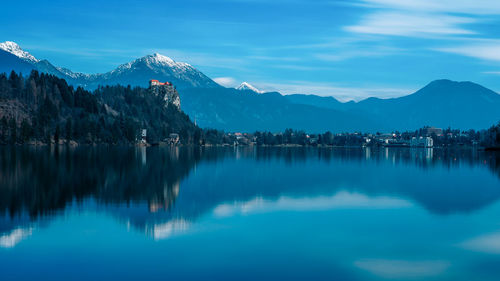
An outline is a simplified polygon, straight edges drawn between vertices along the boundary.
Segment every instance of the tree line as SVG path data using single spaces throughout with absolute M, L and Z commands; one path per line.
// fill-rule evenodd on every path
M 54 143 L 105 144 L 135 144 L 139 140 L 141 129 L 147 129 L 147 141 L 154 144 L 166 139 L 172 133 L 178 133 L 182 144 L 209 145 L 302 145 L 354 146 L 366 145 L 367 137 L 376 140 L 380 134 L 356 133 L 344 133 L 336 134 L 329 132 L 318 134 L 308 134 L 304 131 L 290 129 L 277 133 L 259 131 L 249 134 L 234 134 L 212 129 L 201 129 L 192 122 L 186 114 L 165 102 L 163 97 L 151 93 L 147 88 L 125 86 L 101 86 L 91 93 L 81 87 L 74 88 L 63 79 L 33 70 L 29 76 L 23 76 L 13 71 L 10 75 L 0 74 L 0 144 Z M 444 130 L 442 136 L 432 135 L 435 145 L 440 146 L 477 143 L 489 147 L 500 147 L 500 123 L 486 130 L 477 131 L 471 130 L 465 132 L 448 128 Z M 424 128 L 415 131 L 393 132 L 400 140 L 409 140 L 413 137 L 425 136 Z M 368 145 L 376 145 L 375 141 Z
M 82 143 L 132 144 L 136 143 L 141 129 L 147 129 L 148 135 L 148 142 L 152 143 L 160 141 L 168 137 L 170 133 L 178 133 L 183 143 L 199 143 L 202 136 L 202 130 L 192 123 L 188 116 L 173 106 L 169 106 L 161 97 L 150 94 L 148 89 L 120 85 L 100 87 L 93 92 L 89 92 L 81 87 L 75 88 L 62 79 L 52 75 L 33 71 L 26 77 L 11 71 L 10 75 L 0 74 L 0 144 L 51 143 L 71 142 Z
M 394 141 L 409 143 L 413 137 L 417 138 L 431 136 L 434 141 L 434 146 L 480 145 L 486 147 L 500 147 L 500 123 L 485 130 L 473 130 L 463 131 L 456 129 L 447 128 L 442 130 L 442 134 L 438 135 L 435 133 L 428 134 L 425 127 L 412 131 L 407 131 L 403 132 L 395 131 L 388 134 L 384 134 L 379 132 L 375 133 L 352 132 L 336 133 L 328 132 L 316 134 L 309 134 L 302 130 L 287 129 L 282 132 L 275 133 L 266 131 L 257 131 L 253 133 L 237 134 L 214 130 L 204 130 L 204 141 L 208 141 L 210 144 L 229 145 L 246 145 L 251 144 L 267 146 L 281 146 L 285 145 L 308 146 L 380 146 L 385 144 L 384 140 L 388 138 Z

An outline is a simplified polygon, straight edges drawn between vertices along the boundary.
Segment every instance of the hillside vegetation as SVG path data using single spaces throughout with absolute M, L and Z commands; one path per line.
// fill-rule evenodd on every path
M 45 143 L 71 141 L 78 143 L 88 143 L 131 144 L 136 142 L 141 128 L 147 129 L 149 143 L 161 141 L 171 133 L 179 133 L 182 143 L 190 143 L 199 142 L 201 130 L 191 122 L 188 116 L 174 106 L 170 106 L 160 97 L 150 93 L 148 89 L 138 87 L 110 86 L 100 87 L 92 93 L 80 87 L 76 88 L 67 84 L 65 80 L 52 75 L 32 71 L 30 75 L 26 77 L 21 76 L 14 72 L 9 75 L 0 74 L 0 143 Z

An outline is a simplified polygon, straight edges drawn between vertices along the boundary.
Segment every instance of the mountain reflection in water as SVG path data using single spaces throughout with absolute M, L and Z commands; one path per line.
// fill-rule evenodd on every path
M 473 212 L 499 200 L 500 154 L 490 154 L 469 149 L 448 150 L 428 149 L 385 149 L 379 150 L 359 149 L 299 148 L 201 148 L 188 147 L 120 148 L 100 147 L 58 148 L 5 147 L 0 149 L 0 245 L 10 247 L 31 234 L 32 229 L 46 224 L 69 208 L 90 209 L 110 214 L 126 225 L 157 239 L 161 239 L 185 230 L 202 215 L 212 212 L 216 215 L 289 209 L 363 207 L 420 205 L 429 212 L 439 215 Z
M 499 280 L 498 262 L 500 231 L 497 220 L 500 209 L 500 155 L 468 149 L 445 150 L 407 149 L 255 148 L 250 147 L 228 148 L 163 147 L 140 148 L 94 147 L 63 148 L 1 147 L 0 155 L 0 280 L 33 280 L 46 278 L 52 280 L 236 280 Z

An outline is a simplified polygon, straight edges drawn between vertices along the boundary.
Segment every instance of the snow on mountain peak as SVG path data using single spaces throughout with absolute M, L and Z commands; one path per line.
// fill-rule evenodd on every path
M 162 55 L 158 53 L 154 53 L 153 55 L 147 56 L 156 62 L 161 63 L 170 64 L 174 64 L 175 62 L 174 60 L 169 57 Z
M 250 84 L 246 82 L 243 82 L 235 89 L 240 90 L 248 90 L 252 91 L 256 93 L 262 93 L 264 92 L 260 90 Z
M 138 64 L 142 63 L 147 65 L 151 69 L 159 67 L 167 67 L 178 73 L 182 73 L 191 70 L 192 66 L 186 63 L 182 62 L 177 62 L 170 58 L 166 56 L 162 55 L 158 53 L 153 53 L 155 54 L 148 55 L 137 59 L 128 63 L 121 65 L 116 69 L 111 72 L 120 72 L 129 69 L 134 68 Z
M 0 49 L 1 49 L 14 55 L 22 59 L 30 62 L 35 63 L 39 62 L 39 60 L 37 59 L 29 53 L 21 49 L 21 48 L 17 43 L 10 41 L 6 41 L 2 43 L 0 43 Z
M 148 63 L 152 63 L 158 65 L 165 65 L 173 68 L 184 69 L 191 67 L 189 64 L 182 62 L 177 62 L 172 59 L 169 57 L 162 55 L 158 53 L 154 53 L 153 55 L 149 55 L 145 57 L 145 58 Z

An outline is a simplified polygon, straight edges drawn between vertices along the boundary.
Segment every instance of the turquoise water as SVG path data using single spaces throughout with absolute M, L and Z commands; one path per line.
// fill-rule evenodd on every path
M 308 148 L 102 148 L 55 149 L 41 148 L 6 148 L 0 148 L 0 280 L 500 280 L 500 155 L 471 150 L 387 149 L 383 150 Z

